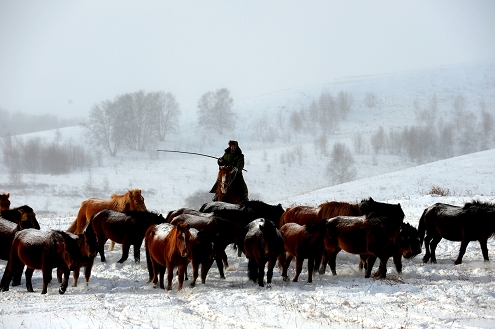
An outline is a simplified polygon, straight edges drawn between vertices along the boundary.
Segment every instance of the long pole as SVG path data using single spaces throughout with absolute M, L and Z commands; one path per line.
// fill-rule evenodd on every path
M 165 152 L 176 153 L 189 154 L 202 156 L 211 158 L 218 159 L 218 157 L 208 155 L 199 153 L 191 152 L 180 151 L 174 150 L 156 150 L 158 151 Z M 242 170 L 248 172 L 246 171 L 248 170 L 244 169 Z

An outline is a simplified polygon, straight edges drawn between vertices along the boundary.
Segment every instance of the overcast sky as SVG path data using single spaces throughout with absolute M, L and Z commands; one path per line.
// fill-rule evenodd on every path
M 183 111 L 196 111 L 198 99 L 206 92 L 227 87 L 235 101 L 305 85 L 323 83 L 339 77 L 388 73 L 445 65 L 495 57 L 495 1 L 245 1 L 16 1 L 0 0 L 0 108 L 36 114 L 54 113 L 64 117 L 87 116 L 92 105 L 120 94 L 141 90 L 173 92 Z

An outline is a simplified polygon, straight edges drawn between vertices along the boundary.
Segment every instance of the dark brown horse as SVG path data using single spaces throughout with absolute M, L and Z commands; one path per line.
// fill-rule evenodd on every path
M 18 272 L 25 264 L 27 268 L 25 272 L 27 291 L 34 292 L 31 279 L 35 269 L 42 269 L 43 281 L 42 294 L 46 294 L 47 290 L 47 285 L 52 281 L 52 268 L 58 268 L 62 270 L 64 275 L 64 279 L 59 289 L 60 294 L 64 294 L 68 285 L 68 280 L 70 269 L 74 269 L 80 261 L 81 257 L 91 256 L 91 251 L 85 240 L 84 234 L 76 235 L 61 231 L 52 230 L 48 232 L 44 232 L 34 229 L 26 229 L 17 233 L 12 243 L 10 255 L 8 263 L 0 284 L 1 291 L 8 291 L 10 282 L 14 274 Z
M 167 269 L 167 290 L 172 290 L 173 269 L 178 266 L 178 290 L 182 289 L 184 278 L 184 274 L 187 268 L 189 262 L 188 258 L 190 251 L 189 249 L 190 245 L 189 241 L 191 237 L 188 225 L 179 224 L 175 226 L 167 223 L 157 225 L 153 225 L 147 230 L 145 238 L 146 254 L 149 277 L 149 282 L 153 282 L 156 287 L 159 278 L 159 287 L 165 290 L 164 283 L 164 277 L 165 269 Z
M 166 218 L 166 222 L 169 223 L 176 217 L 183 214 L 190 214 L 200 216 L 205 216 L 206 214 L 200 211 L 188 208 L 179 208 L 179 209 L 171 211 L 167 214 Z
M 92 217 L 90 224 L 93 228 L 98 241 L 98 251 L 102 262 L 106 261 L 104 250 L 104 246 L 108 238 L 115 242 L 122 244 L 122 255 L 118 262 L 121 263 L 128 259 L 130 246 L 133 245 L 134 259 L 136 263 L 140 263 L 140 248 L 144 239 L 145 234 L 147 230 L 151 225 L 164 223 L 165 219 L 162 215 L 147 211 L 130 211 L 123 213 L 112 210 L 106 209 L 99 212 Z
M 217 179 L 218 184 L 217 185 L 216 194 L 218 198 L 218 201 L 226 202 L 235 204 L 239 204 L 247 200 L 244 190 L 243 185 L 243 181 L 240 179 L 235 179 L 238 174 L 232 166 L 220 166 Z
M 288 223 L 283 225 L 280 229 L 284 244 L 285 252 L 280 255 L 278 259 L 283 271 L 282 276 L 286 282 L 288 279 L 287 271 L 291 261 L 295 256 L 296 260 L 296 273 L 293 279 L 293 282 L 297 282 L 302 269 L 304 259 L 308 259 L 308 283 L 312 283 L 312 276 L 316 259 L 320 257 L 323 250 L 323 239 L 325 235 L 325 226 L 326 222 L 325 220 L 315 225 L 308 224 L 302 225 L 295 223 Z
M 408 258 L 414 257 L 421 252 L 417 230 L 413 227 L 406 223 L 401 223 L 387 217 L 375 217 L 372 213 L 371 217 L 367 216 L 356 217 L 340 216 L 329 219 L 326 223 L 326 232 L 324 242 L 325 249 L 328 255 L 330 267 L 334 275 L 336 275 L 336 258 L 338 253 L 343 250 L 349 253 L 360 255 L 362 260 L 366 260 L 365 267 L 366 271 L 365 276 L 366 278 L 370 277 L 373 266 L 377 258 L 380 259 L 380 266 L 375 275 L 385 279 L 387 270 L 386 265 L 389 258 L 393 256 L 399 274 L 402 269 L 401 257 Z
M 22 206 L 5 210 L 0 213 L 0 218 L 2 218 L 17 224 L 19 225 L 20 229 L 32 228 L 36 229 L 40 229 L 40 227 L 35 214 L 32 208 L 26 205 Z
M 86 287 L 88 285 L 97 251 L 97 242 L 96 235 L 91 225 L 88 225 L 87 227 L 81 235 L 84 236 L 84 240 L 85 248 L 86 252 L 81 253 L 80 257 L 74 259 L 71 269 L 73 272 L 73 282 L 72 287 L 77 287 L 78 280 L 80 273 L 80 269 L 84 267 L 84 275 Z M 59 268 L 57 271 L 57 277 L 58 283 L 62 283 L 62 277 L 63 271 Z
M 5 210 L 8 210 L 10 207 L 10 202 L 9 198 L 10 194 L 8 193 L 4 193 L 0 194 L 0 213 Z
M 267 274 L 267 284 L 270 286 L 273 274 L 273 269 L 277 260 L 278 256 L 285 252 L 283 239 L 281 234 L 274 223 L 268 220 L 262 218 L 251 221 L 246 227 L 246 234 L 244 238 L 244 242 L 240 244 L 240 247 L 248 259 L 248 277 L 253 281 L 258 282 L 259 286 L 264 287 L 264 281 L 265 267 L 268 263 Z
M 495 204 L 484 202 L 474 201 L 470 203 L 467 203 L 462 207 L 439 203 L 425 209 L 420 219 L 418 229 L 422 243 L 424 238 L 425 246 L 425 255 L 423 258 L 423 262 L 427 263 L 430 258 L 432 263 L 436 263 L 435 249 L 442 238 L 452 241 L 461 241 L 458 257 L 453 264 L 461 264 L 467 247 L 470 241 L 478 241 L 480 245 L 484 260 L 489 261 L 487 245 L 487 240 L 495 236 Z
M 69 232 L 77 234 L 82 233 L 90 221 L 92 216 L 104 209 L 109 209 L 121 212 L 125 212 L 134 210 L 139 211 L 146 211 L 146 207 L 140 189 L 133 189 L 135 190 L 130 190 L 126 193 L 122 195 L 113 194 L 110 200 L 108 200 L 93 198 L 83 201 L 77 216 L 75 220 L 67 230 Z
M 20 221 L 23 225 L 23 227 L 11 221 L 0 218 L 0 259 L 8 261 L 10 256 L 10 251 L 12 243 L 16 233 L 26 228 L 32 228 L 39 229 L 39 224 L 36 228 L 26 224 L 32 224 L 32 221 Z M 21 285 L 21 279 L 23 270 L 23 266 L 19 272 L 14 273 L 13 280 L 13 286 Z M 16 211 L 18 214 L 20 213 Z
M 190 245 L 189 250 L 191 251 L 188 255 L 188 260 L 192 263 L 193 279 L 190 285 L 194 288 L 199 272 L 199 267 L 201 264 L 201 280 L 202 284 L 205 284 L 207 274 L 213 263 L 215 254 L 213 241 L 214 237 L 211 231 L 207 230 L 198 231 L 197 229 L 191 228 L 190 229 L 191 236 L 189 240 Z M 187 270 L 186 268 L 185 276 L 185 280 L 188 280 L 187 274 Z

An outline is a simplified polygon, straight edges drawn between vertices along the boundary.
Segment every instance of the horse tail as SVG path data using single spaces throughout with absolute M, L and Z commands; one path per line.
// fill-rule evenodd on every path
M 166 218 L 165 216 L 165 221 L 166 223 L 170 223 L 171 219 L 172 218 L 170 218 L 173 212 L 174 212 L 173 210 L 168 212 Z
M 202 212 L 203 212 L 206 207 L 208 204 L 209 203 L 205 203 L 200 207 L 199 211 Z
M 249 258 L 248 261 L 248 275 L 249 279 L 255 282 L 257 282 L 258 276 L 258 267 L 255 261 L 251 258 Z
M 428 209 L 425 209 L 419 221 L 418 228 L 418 232 L 420 239 L 420 246 L 424 245 L 423 244 L 424 239 L 426 231 L 426 227 L 425 216 Z
M 77 216 L 76 219 L 75 219 L 67 230 L 67 232 L 71 233 L 75 233 L 77 226 Z

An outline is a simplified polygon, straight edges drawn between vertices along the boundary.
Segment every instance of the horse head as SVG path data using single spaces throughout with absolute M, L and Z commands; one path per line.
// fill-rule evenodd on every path
M 8 193 L 0 194 L 0 212 L 5 211 L 3 210 L 8 210 L 10 207 L 10 203 L 11 205 L 9 198 L 10 194 Z
M 82 256 L 89 257 L 95 257 L 97 253 L 97 239 L 96 234 L 91 223 L 89 223 L 83 233 L 78 235 L 79 239 L 80 252 Z
M 188 248 L 189 244 L 189 241 L 191 237 L 191 234 L 189 230 L 190 226 L 189 224 L 179 224 L 175 227 L 176 231 L 175 236 L 175 240 L 176 248 L 179 253 L 181 257 L 187 257 L 189 252 Z
M 26 205 L 14 209 L 16 209 L 21 215 L 21 219 L 20 217 L 19 225 L 21 229 L 31 228 L 38 229 L 39 231 L 40 227 L 39 224 L 36 218 L 36 215 L 32 208 Z
M 408 223 L 402 223 L 401 226 L 400 232 L 396 239 L 396 243 L 400 249 L 403 257 L 407 259 L 412 258 L 421 253 L 421 247 L 419 234 L 417 229 L 412 226 Z
M 126 194 L 129 200 L 129 210 L 144 211 L 148 210 L 147 209 L 145 205 L 144 198 L 141 193 L 141 189 L 132 189 L 134 190 L 129 190 Z

